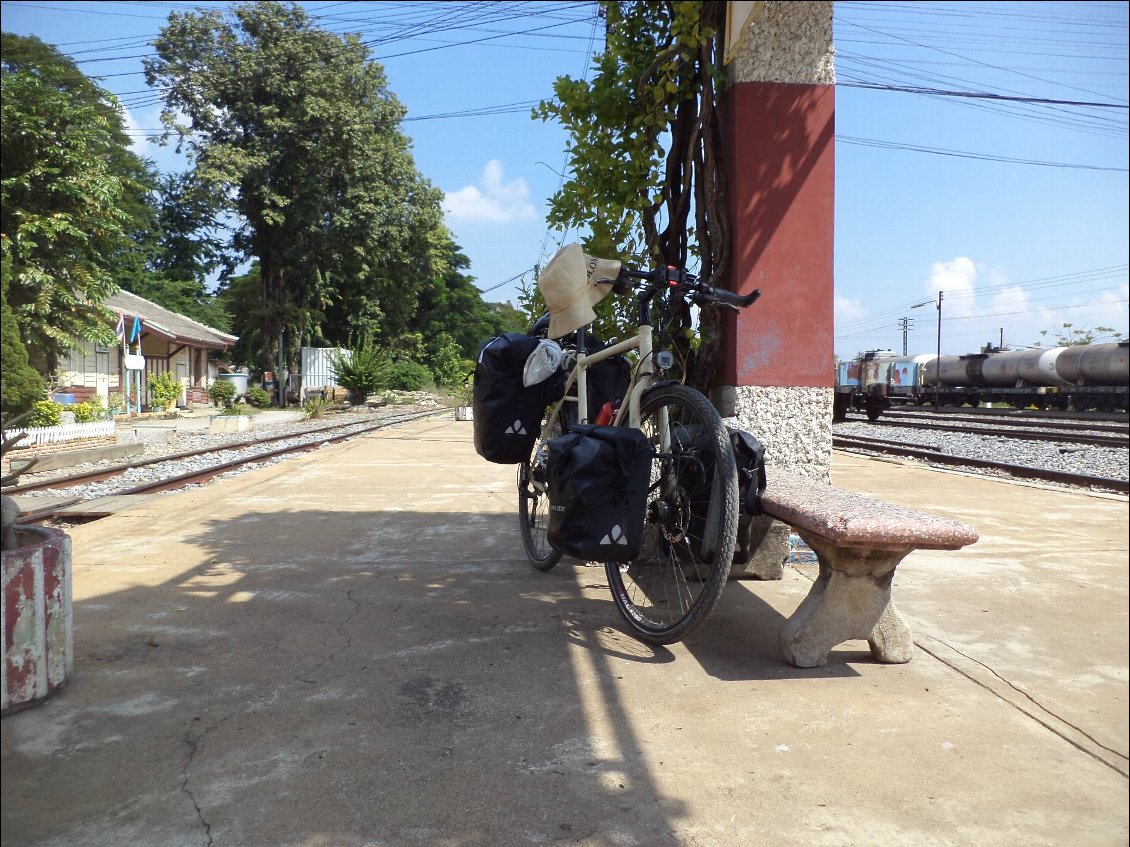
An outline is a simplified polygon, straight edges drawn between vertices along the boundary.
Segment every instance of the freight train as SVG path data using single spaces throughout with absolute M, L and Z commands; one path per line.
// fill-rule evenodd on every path
M 1018 408 L 1093 410 L 1109 412 L 1130 410 L 1130 341 L 1061 347 L 1011 350 L 987 346 L 977 354 L 936 356 L 931 354 L 900 356 L 891 351 L 871 351 L 852 361 L 837 363 L 833 421 L 843 421 L 849 411 L 863 411 L 874 421 L 887 409 L 897 405 L 934 404 L 952 406 L 1006 403 Z

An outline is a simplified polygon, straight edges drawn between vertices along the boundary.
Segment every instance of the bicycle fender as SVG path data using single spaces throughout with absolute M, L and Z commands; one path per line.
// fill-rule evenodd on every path
M 668 380 L 658 381 L 652 384 L 641 396 L 641 406 L 644 399 L 650 394 L 658 389 L 667 387 L 673 385 L 683 384 L 676 380 L 670 379 Z

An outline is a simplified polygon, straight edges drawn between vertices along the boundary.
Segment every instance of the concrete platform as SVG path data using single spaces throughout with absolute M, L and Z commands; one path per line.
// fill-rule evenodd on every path
M 2 820 L 4 845 L 348 845 L 923 845 L 1126 845 L 1128 836 L 1127 498 L 1088 496 L 836 454 L 833 475 L 838 485 L 970 522 L 983 540 L 959 553 L 914 552 L 899 569 L 893 594 L 919 648 L 908 665 L 876 665 L 863 641 L 836 649 L 827 667 L 800 670 L 782 662 L 776 632 L 805 594 L 816 566 L 787 567 L 782 582 L 731 582 L 712 618 L 690 641 L 667 649 L 644 646 L 622 633 L 602 569 L 567 561 L 545 575 L 528 568 L 516 529 L 513 468 L 488 464 L 473 454 L 470 423 L 430 420 L 378 432 L 184 493 L 155 496 L 126 512 L 70 530 L 75 548 L 75 671 L 66 688 L 44 704 L 2 720 Z

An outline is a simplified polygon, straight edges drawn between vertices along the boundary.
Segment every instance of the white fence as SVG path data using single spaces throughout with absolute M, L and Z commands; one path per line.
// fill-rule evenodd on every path
M 5 439 L 22 431 L 28 434 L 17 442 L 16 448 L 46 445 L 71 441 L 115 435 L 115 420 L 84 423 L 76 423 L 47 427 L 34 427 L 4 431 Z

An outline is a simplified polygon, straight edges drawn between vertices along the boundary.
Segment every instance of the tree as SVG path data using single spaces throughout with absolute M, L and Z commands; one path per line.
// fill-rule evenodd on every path
M 341 36 L 315 28 L 304 11 L 294 4 L 260 2 L 237 5 L 227 14 L 217 10 L 172 15 L 155 43 L 156 57 L 145 60 L 147 81 L 165 91 L 164 123 L 192 162 L 192 179 L 210 196 L 221 198 L 240 221 L 228 244 L 237 259 L 253 258 L 258 264 L 257 362 L 262 369 L 273 369 L 279 334 L 285 331 L 291 360 L 303 337 L 338 338 L 369 335 L 386 341 L 408 325 L 415 310 L 416 290 L 429 271 L 429 234 L 441 223 L 440 194 L 417 173 L 400 122 L 406 111 L 389 90 L 382 66 L 368 59 L 368 50 L 356 35 Z
M 145 266 L 122 275 L 120 279 L 123 289 L 212 327 L 225 331 L 230 328 L 230 319 L 217 297 L 208 291 L 208 278 L 226 262 L 223 245 L 217 236 L 217 202 L 186 174 L 170 174 L 153 180 L 155 187 L 151 228 L 135 234 L 136 251 Z
M 230 331 L 239 338 L 228 354 L 232 360 L 262 370 L 276 370 L 274 361 L 264 367 L 261 352 L 268 345 L 261 335 L 264 322 L 262 312 L 265 308 L 261 298 L 261 284 L 258 264 L 254 264 L 247 274 L 240 275 L 221 283 L 216 299 L 227 317 Z
M 27 353 L 22 341 L 16 319 L 8 304 L 7 297 L 11 264 L 7 239 L 4 237 L 2 264 L 0 272 L 0 317 L 2 321 L 0 328 L 0 410 L 6 416 L 16 416 L 31 409 L 32 405 L 44 396 L 44 384 L 38 373 L 29 365 Z
M 412 327 L 428 339 L 436 339 L 442 334 L 449 335 L 465 358 L 473 358 L 484 340 L 502 333 L 510 331 L 524 331 L 528 326 L 517 313 L 504 304 L 487 304 L 474 284 L 474 279 L 463 272 L 470 267 L 470 262 L 444 228 L 439 260 L 432 263 L 438 270 L 421 286 Z
M 7 239 L 12 264 L 9 301 L 30 351 L 38 353 L 49 372 L 55 370 L 59 354 L 80 339 L 113 343 L 109 312 L 99 305 L 117 289 L 113 269 L 130 255 L 130 234 L 143 207 L 146 188 L 138 178 L 146 171 L 143 162 L 129 151 L 120 110 L 113 96 L 79 72 L 73 62 L 35 38 L 3 33 L 0 54 L 2 77 L 2 120 L 0 124 L 0 231 Z
M 1099 326 L 1092 330 L 1082 327 L 1076 327 L 1073 323 L 1063 322 L 1060 327 L 1049 330 L 1040 331 L 1041 338 L 1048 336 L 1049 332 L 1054 333 L 1054 346 L 1068 346 L 1092 344 L 1103 340 L 1109 337 L 1110 341 L 1119 342 L 1125 340 L 1124 336 L 1112 327 Z M 1032 345 L 1038 348 L 1042 346 L 1042 341 L 1037 341 Z
M 564 229 L 575 227 L 592 232 L 584 243 L 588 253 L 642 264 L 684 266 L 696 259 L 703 282 L 720 287 L 729 266 L 730 234 L 720 155 L 721 140 L 714 94 L 719 84 L 725 3 L 637 0 L 626 2 L 603 1 L 599 4 L 607 20 L 606 49 L 597 59 L 591 83 L 560 76 L 554 86 L 556 100 L 541 103 L 533 115 L 544 120 L 555 118 L 569 131 L 569 176 L 551 201 L 548 221 Z M 691 381 L 705 390 L 714 381 L 720 325 L 714 311 L 705 311 L 700 321 L 702 344 L 692 358 Z M 678 317 L 684 330 L 692 324 L 686 311 Z

